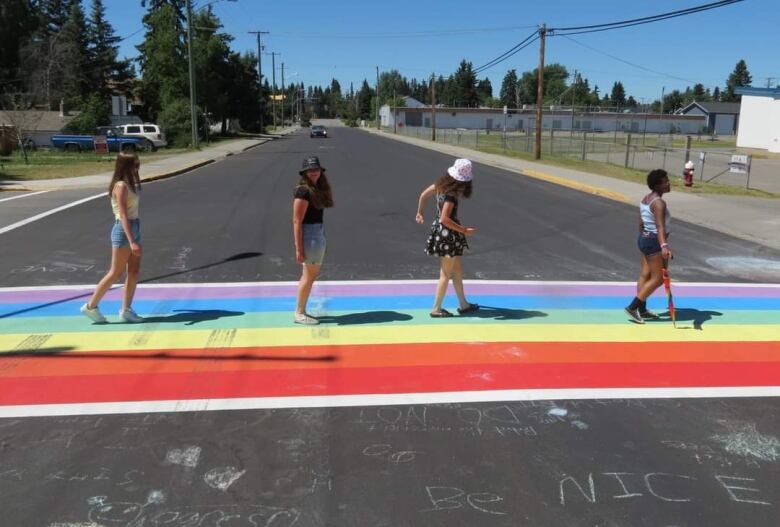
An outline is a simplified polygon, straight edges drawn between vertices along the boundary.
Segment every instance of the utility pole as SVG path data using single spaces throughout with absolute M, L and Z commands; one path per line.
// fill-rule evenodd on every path
M 187 34 L 187 38 L 189 70 L 190 103 L 191 115 L 191 134 L 192 132 L 191 142 L 193 148 L 198 148 L 198 135 L 197 122 L 196 101 L 195 80 L 193 54 L 192 49 L 193 45 L 192 26 L 192 9 L 191 0 L 186 0 Z
M 436 91 L 435 93 L 436 81 L 435 74 L 431 74 L 431 105 L 432 119 L 431 123 L 432 127 L 432 141 L 435 142 L 436 140 Z
M 767 82 L 766 87 L 768 88 L 772 88 L 772 84 L 775 78 L 776 77 L 767 77 Z
M 538 68 L 537 89 L 535 136 L 535 140 L 534 159 L 541 159 L 542 126 L 542 121 L 543 115 L 542 111 L 544 79 L 543 78 L 546 29 L 546 25 L 543 23 L 539 29 L 540 41 L 539 64 Z
M 281 110 L 281 114 L 282 128 L 285 124 L 285 111 L 284 107 L 285 99 L 285 92 L 284 69 L 284 61 L 281 64 L 281 73 L 282 91 Z
M 379 97 L 380 93 L 379 88 L 379 68 L 380 67 L 376 66 L 376 94 L 377 98 L 376 103 L 376 112 L 377 130 L 380 130 L 379 105 L 380 107 L 379 101 L 380 101 Z
M 271 53 L 272 59 L 272 102 L 273 124 L 276 129 L 276 119 L 275 106 L 276 95 L 275 72 L 275 56 L 281 54 L 274 52 Z
M 264 100 L 262 86 L 263 88 L 262 69 L 262 53 L 264 48 L 261 42 L 261 35 L 270 33 L 267 31 L 256 30 L 258 31 L 249 31 L 248 33 L 256 35 L 257 41 L 258 71 L 259 95 L 261 132 L 264 132 Z

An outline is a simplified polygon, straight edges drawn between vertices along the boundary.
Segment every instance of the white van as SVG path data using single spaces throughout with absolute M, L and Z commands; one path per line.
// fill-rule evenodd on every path
M 167 140 L 161 130 L 157 125 L 148 123 L 143 124 L 128 124 L 117 126 L 117 130 L 124 136 L 141 137 L 146 139 L 149 143 L 149 147 L 152 151 L 158 148 L 167 146 Z

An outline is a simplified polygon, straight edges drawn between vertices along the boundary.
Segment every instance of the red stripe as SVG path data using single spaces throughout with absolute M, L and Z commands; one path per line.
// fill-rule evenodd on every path
M 64 377 L 24 377 L 4 379 L 0 393 L 0 405 L 41 404 L 220 398 L 398 393 L 520 389 L 680 387 L 780 386 L 780 362 L 755 362 L 750 363 L 675 363 L 479 364 L 369 368 L 217 371 L 184 373 L 101 375 Z

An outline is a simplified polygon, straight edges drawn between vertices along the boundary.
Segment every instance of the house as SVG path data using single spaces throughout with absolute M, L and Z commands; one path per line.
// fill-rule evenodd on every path
M 0 126 L 17 127 L 21 127 L 24 139 L 29 139 L 37 146 L 49 146 L 51 136 L 61 133 L 63 128 L 78 114 L 76 113 L 68 115 L 61 111 L 35 110 L 27 110 L 9 111 L 0 111 Z
M 734 135 L 738 127 L 740 111 L 740 103 L 722 102 L 701 102 L 695 101 L 678 111 L 680 115 L 702 115 L 706 117 L 706 128 L 701 131 L 708 134 L 729 135 Z
M 665 134 L 670 133 L 697 134 L 706 123 L 706 118 L 702 115 L 675 115 L 640 113 L 574 111 L 570 108 L 557 108 L 543 112 L 542 126 L 544 130 L 571 130 L 587 132 L 605 132 L 616 131 L 630 133 L 642 133 Z M 502 108 L 459 108 L 435 107 L 436 128 L 455 128 L 501 131 L 506 127 L 506 131 L 527 131 L 535 127 L 536 113 L 534 108 L 512 109 L 505 115 Z M 380 119 L 382 127 L 432 127 L 432 112 L 430 106 L 412 107 L 390 107 L 386 105 L 380 108 Z
M 780 153 L 780 87 L 770 88 L 738 87 L 734 92 L 742 96 L 740 124 L 737 135 L 737 147 L 759 149 L 774 153 Z

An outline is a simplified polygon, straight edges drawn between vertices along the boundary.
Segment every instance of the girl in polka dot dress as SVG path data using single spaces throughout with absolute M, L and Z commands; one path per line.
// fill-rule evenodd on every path
M 469 198 L 472 192 L 472 163 L 467 159 L 457 159 L 442 177 L 423 191 L 418 199 L 417 223 L 422 224 L 424 220 L 422 212 L 428 199 L 435 193 L 438 217 L 434 220 L 425 250 L 426 254 L 439 257 L 441 266 L 434 304 L 430 316 L 434 318 L 452 317 L 452 313 L 440 307 L 451 279 L 459 301 L 458 313 L 462 315 L 476 311 L 480 307 L 466 300 L 463 285 L 463 271 L 460 258 L 468 245 L 466 237 L 474 233 L 476 229 L 462 226 L 457 218 L 459 197 Z

